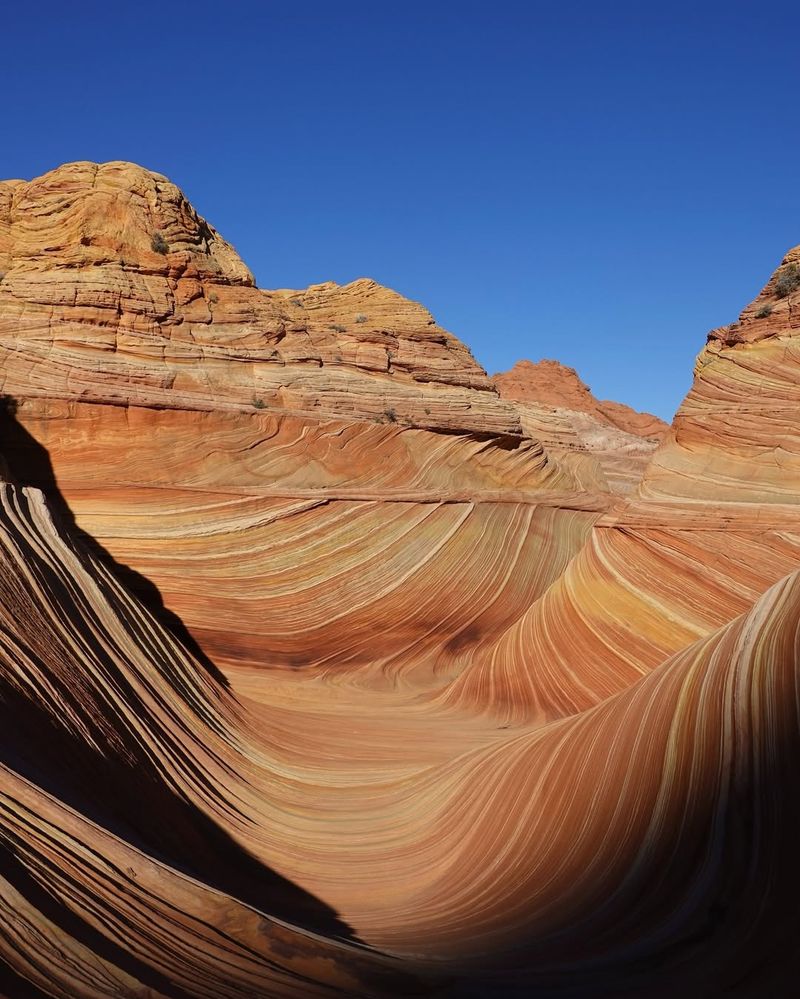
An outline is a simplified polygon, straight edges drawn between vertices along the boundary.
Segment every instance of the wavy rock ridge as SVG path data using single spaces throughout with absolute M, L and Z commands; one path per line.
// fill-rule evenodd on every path
M 129 164 L 75 163 L 33 181 L 0 183 L 0 349 L 3 391 L 16 400 L 0 418 L 5 483 L 0 491 L 0 743 L 3 749 L 0 950 L 10 997 L 454 996 L 785 995 L 796 974 L 798 657 L 800 645 L 800 477 L 793 475 L 791 386 L 798 380 L 793 250 L 759 300 L 734 327 L 713 333 L 686 401 L 653 458 L 591 412 L 501 396 L 464 347 L 421 308 L 370 281 L 262 292 L 233 250 L 166 179 Z

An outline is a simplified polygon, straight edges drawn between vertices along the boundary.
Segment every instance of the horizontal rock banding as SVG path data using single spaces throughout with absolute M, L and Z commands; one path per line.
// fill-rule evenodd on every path
M 553 456 L 574 463 L 577 452 L 586 454 L 599 468 L 601 477 L 614 492 L 627 494 L 635 489 L 659 441 L 663 439 L 669 428 L 664 422 L 648 413 L 639 413 L 619 403 L 597 400 L 575 370 L 550 360 L 543 360 L 535 364 L 529 361 L 520 361 L 509 371 L 495 375 L 493 379 L 502 398 L 513 403 L 519 412 L 524 431 L 542 441 Z

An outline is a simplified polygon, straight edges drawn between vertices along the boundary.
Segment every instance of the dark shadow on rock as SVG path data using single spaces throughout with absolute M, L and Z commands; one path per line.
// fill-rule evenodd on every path
M 118 561 L 92 536 L 78 526 L 72 511 L 59 489 L 49 453 L 16 418 L 17 402 L 9 396 L 0 396 L 0 454 L 5 461 L 9 479 L 21 486 L 31 486 L 42 490 L 47 497 L 49 510 L 63 532 L 109 570 L 191 654 L 216 681 L 228 690 L 230 685 L 227 678 L 204 652 L 179 616 L 166 607 L 161 593 L 155 583 L 132 568 Z
M 201 810 L 168 787 L 144 753 L 134 764 L 120 759 L 107 747 L 103 754 L 56 722 L 47 710 L 15 688 L 0 681 L 0 760 L 15 772 L 141 852 L 264 913 L 296 926 L 332 939 L 359 942 L 352 930 L 331 907 L 255 859 Z
M 178 987 L 161 973 L 106 937 L 48 892 L 43 889 L 16 858 L 12 849 L 6 845 L 0 845 L 0 874 L 36 911 L 93 954 L 119 968 L 146 986 L 173 999 L 192 999 L 191 995 Z M 2 995 L 21 999 L 38 999 L 46 994 L 19 976 L 8 967 L 0 967 L 0 984 L 5 976 L 9 980 Z
M 0 958 L 0 995 L 6 999 L 52 999 L 52 995 L 42 991 L 32 983 L 18 975 L 11 967 Z M 0 874 L 5 874 L 2 870 L 2 862 L 0 862 Z
M 23 652 L 47 677 L 52 687 L 40 697 L 57 697 L 61 714 L 71 708 L 101 747 L 102 752 L 48 710 L 45 702 L 0 678 L 0 761 L 48 793 L 149 856 L 264 913 L 327 938 L 361 943 L 333 908 L 254 858 L 199 808 L 166 783 L 155 759 L 128 734 L 122 718 L 107 715 L 121 746 L 109 744 L 103 728 L 93 723 L 92 713 L 65 677 L 80 675 L 82 666 L 71 649 L 53 635 L 62 668 L 51 670 L 26 638 L 23 623 L 13 637 Z M 166 631 L 183 643 L 217 684 L 229 686 L 221 673 L 198 648 L 178 618 L 164 607 L 158 589 L 147 579 L 116 562 L 94 539 L 76 526 L 74 517 L 59 491 L 47 451 L 16 421 L 13 401 L 0 399 L 0 454 L 13 484 L 43 489 L 59 532 L 88 566 L 83 548 L 120 582 L 126 582 Z M 83 636 L 93 656 L 100 659 L 117 692 L 147 730 L 172 752 L 174 761 L 186 770 L 189 782 L 205 790 L 205 797 L 221 810 L 236 814 L 234 803 L 226 801 L 225 788 L 211 787 L 206 774 L 154 716 L 116 665 L 89 634 Z M 53 575 L 53 570 L 23 538 L 14 538 L 18 549 L 57 596 L 65 622 L 81 621 L 73 606 L 75 598 Z M 196 707 L 172 675 L 154 665 L 207 724 L 202 705 Z M 15 579 L 0 580 L 0 599 L 13 608 Z M 47 914 L 72 935 L 70 928 L 54 909 Z M 38 909 L 41 901 L 27 882 L 26 895 Z M 104 693 L 94 680 L 98 704 L 104 703 Z M 137 636 L 136 623 L 124 621 L 133 638 Z

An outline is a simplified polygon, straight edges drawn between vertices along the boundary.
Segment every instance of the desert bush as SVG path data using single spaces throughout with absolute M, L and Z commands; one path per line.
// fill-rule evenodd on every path
M 772 314 L 773 310 L 772 305 L 764 305 L 756 314 L 756 318 L 762 319 L 768 317 Z
M 393 423 L 397 422 L 397 415 L 395 409 L 391 407 L 384 409 L 384 416 L 387 422 Z
M 254 396 L 252 400 L 252 406 L 256 409 L 265 409 L 265 403 L 263 399 L 259 397 Z
M 209 302 L 213 304 L 214 304 L 218 303 L 219 299 L 219 298 L 216 292 L 212 292 L 209 296 Z
M 355 316 L 355 323 L 360 324 L 367 322 L 368 316 L 362 313 L 360 313 Z
M 169 245 L 164 236 L 159 230 L 153 233 L 151 240 L 151 248 L 154 252 L 165 255 L 169 252 Z
M 346 327 L 342 325 L 338 324 L 330 324 L 328 328 L 338 333 L 342 333 L 346 332 Z
M 800 287 L 800 267 L 796 264 L 789 264 L 783 271 L 778 278 L 775 285 L 775 292 L 778 297 L 785 298 Z

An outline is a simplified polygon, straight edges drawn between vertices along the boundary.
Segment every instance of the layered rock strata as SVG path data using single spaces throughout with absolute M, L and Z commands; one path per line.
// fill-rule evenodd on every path
M 800 468 L 797 412 L 800 399 L 796 353 L 800 339 L 800 246 L 789 252 L 755 301 L 742 312 L 737 323 L 711 331 L 696 361 L 694 384 L 674 420 L 672 431 L 648 471 L 640 493 L 649 499 L 679 499 L 685 501 L 795 505 L 798 499 L 796 484 Z
M 628 494 L 635 490 L 658 443 L 668 432 L 668 425 L 651 414 L 638 412 L 623 404 L 597 400 L 575 370 L 551 360 L 537 362 L 521 361 L 508 371 L 495 375 L 493 380 L 502 398 L 513 403 L 519 413 L 524 432 L 542 441 L 549 453 L 567 463 L 576 461 L 578 454 L 587 454 L 600 469 L 608 487 L 614 492 Z
M 604 430 L 609 455 L 620 432 L 593 414 L 541 402 L 504 400 L 464 347 L 417 306 L 370 282 L 263 293 L 233 251 L 165 179 L 128 164 L 72 164 L 35 181 L 0 184 L 0 362 L 7 399 L 0 423 L 5 483 L 0 490 L 0 744 L 3 750 L 0 948 L 10 995 L 209 997 L 451 995 L 566 996 L 783 995 L 796 978 L 798 810 L 793 792 L 800 737 L 797 708 L 800 613 L 800 477 L 793 475 L 791 406 L 770 416 L 753 386 L 784 402 L 796 377 L 791 254 L 765 292 L 781 328 L 762 326 L 762 304 L 708 347 L 691 392 L 633 496 L 635 473 L 609 472 L 579 437 Z M 729 432 L 738 405 L 743 429 L 735 448 Z M 779 426 L 781 444 L 769 453 L 761 446 Z

